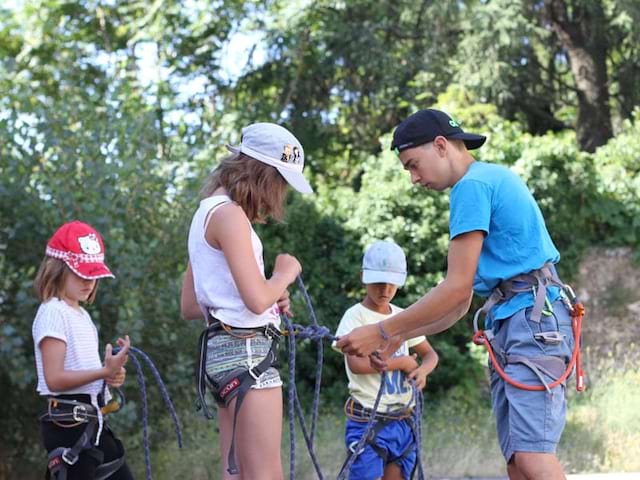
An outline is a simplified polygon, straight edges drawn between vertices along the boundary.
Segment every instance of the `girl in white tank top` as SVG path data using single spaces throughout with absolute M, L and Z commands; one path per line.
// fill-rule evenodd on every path
M 181 298 L 181 309 L 184 319 L 202 319 L 221 322 L 227 328 L 253 328 L 273 324 L 279 326 L 279 312 L 289 313 L 289 296 L 287 289 L 301 271 L 300 263 L 290 254 L 277 255 L 271 278 L 265 276 L 261 241 L 251 226 L 252 222 L 264 222 L 267 217 L 282 220 L 288 183 L 300 192 L 311 193 L 311 188 L 302 174 L 304 153 L 299 141 L 284 128 L 271 123 L 255 123 L 243 129 L 240 147 L 226 147 L 234 153 L 222 161 L 209 177 L 203 189 L 203 199 L 193 217 L 188 238 L 189 261 L 184 279 Z M 282 479 L 283 474 L 280 459 L 280 449 L 282 426 L 282 400 L 281 383 L 277 370 L 272 367 L 261 375 L 244 398 L 233 437 L 234 400 L 228 406 L 218 405 L 223 479 Z M 264 358 L 260 345 L 260 337 L 253 339 L 224 334 L 217 336 L 218 342 L 207 356 L 207 373 L 221 375 L 238 368 L 252 368 Z M 235 441 L 235 460 L 241 476 L 229 475 L 227 461 L 232 441 Z

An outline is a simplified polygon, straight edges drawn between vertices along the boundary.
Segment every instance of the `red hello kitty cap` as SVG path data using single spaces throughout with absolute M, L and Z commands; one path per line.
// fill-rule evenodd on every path
M 116 278 L 104 263 L 104 245 L 101 236 L 94 228 L 87 224 L 79 221 L 71 221 L 61 226 L 48 241 L 46 251 L 47 256 L 63 260 L 74 273 L 85 279 L 96 279 L 108 277 Z

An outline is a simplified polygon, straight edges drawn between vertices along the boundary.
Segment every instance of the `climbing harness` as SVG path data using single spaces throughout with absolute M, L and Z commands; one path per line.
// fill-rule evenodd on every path
M 476 311 L 473 322 L 474 328 L 473 343 L 486 346 L 493 367 L 500 377 L 512 386 L 525 390 L 551 392 L 551 389 L 565 382 L 575 369 L 576 373 L 576 390 L 580 392 L 585 389 L 584 374 L 581 364 L 580 348 L 582 323 L 585 311 L 583 304 L 579 301 L 570 286 L 561 282 L 558 278 L 553 264 L 545 264 L 543 267 L 526 274 L 519 275 L 500 283 L 481 308 Z M 497 358 L 493 342 L 496 336 L 492 330 L 481 330 L 478 326 L 480 315 L 489 315 L 494 306 L 509 300 L 518 294 L 533 291 L 535 300 L 530 318 L 532 322 L 540 323 L 542 315 L 553 315 L 553 308 L 546 296 L 546 289 L 550 286 L 560 287 L 561 299 L 571 314 L 574 345 L 570 361 L 565 366 L 565 361 L 559 357 L 544 355 L 533 357 L 518 355 L 509 355 L 504 352 L 498 352 L 501 357 Z M 505 365 L 518 363 L 527 366 L 540 379 L 541 385 L 530 385 L 519 382 L 508 376 L 504 370 Z M 534 338 L 543 343 L 553 345 L 560 344 L 564 339 L 563 335 L 556 331 L 534 333 Z M 550 383 L 545 380 L 543 373 L 555 380 Z
M 242 398 L 262 374 L 276 363 L 278 342 L 281 337 L 287 337 L 289 356 L 288 408 L 290 443 L 290 480 L 295 479 L 295 447 L 296 439 L 295 418 L 298 417 L 303 435 L 318 478 L 324 480 L 323 475 L 315 454 L 314 439 L 316 435 L 323 356 L 323 339 L 336 340 L 328 328 L 319 325 L 310 299 L 301 276 L 296 280 L 304 299 L 312 324 L 307 326 L 292 323 L 286 315 L 281 314 L 281 318 L 285 326 L 285 330 L 279 330 L 272 324 L 261 327 L 243 329 L 226 325 L 214 319 L 210 319 L 208 327 L 200 334 L 198 345 L 198 361 L 196 382 L 198 394 L 197 409 L 202 409 L 207 419 L 211 419 L 215 416 L 206 403 L 206 390 L 210 389 L 217 403 L 226 406 L 234 397 L 238 397 L 234 414 L 234 432 L 228 458 L 229 473 L 239 473 L 235 459 L 235 425 Z M 206 372 L 207 345 L 209 339 L 220 334 L 228 334 L 241 338 L 251 338 L 261 333 L 272 340 L 271 348 L 263 361 L 250 369 L 242 368 L 232 370 L 225 378 L 216 382 Z M 303 410 L 299 400 L 295 383 L 295 362 L 296 340 L 310 340 L 317 343 L 317 365 L 311 416 L 311 432 L 307 428 Z
M 422 405 L 423 401 L 422 392 L 416 388 L 415 381 L 411 379 L 412 397 L 405 407 L 389 412 L 377 412 L 384 387 L 384 379 L 385 371 L 381 375 L 381 384 L 373 408 L 366 408 L 351 397 L 345 403 L 344 409 L 346 417 L 359 422 L 367 422 L 367 426 L 359 441 L 352 442 L 348 447 L 348 454 L 336 479 L 341 480 L 348 478 L 349 473 L 358 456 L 363 453 L 366 447 L 370 446 L 383 461 L 384 465 L 395 462 L 409 455 L 415 448 L 416 454 L 416 462 L 410 476 L 412 480 L 417 471 L 419 480 L 424 480 L 424 473 L 420 455 L 422 442 Z M 393 421 L 403 421 L 407 423 L 413 433 L 414 441 L 399 456 L 389 459 L 386 450 L 377 445 L 376 440 L 377 434 Z
M 50 422 L 61 428 L 74 428 L 84 424 L 85 426 L 81 435 L 72 447 L 59 447 L 54 449 L 49 453 L 47 466 L 52 480 L 66 480 L 68 468 L 76 463 L 82 453 L 86 453 L 95 459 L 98 465 L 95 472 L 95 480 L 101 480 L 106 479 L 118 470 L 124 463 L 124 452 L 120 457 L 105 463 L 103 452 L 94 446 L 93 438 L 99 427 L 100 418 L 105 412 L 99 412 L 95 405 L 68 398 L 68 396 L 48 396 L 47 401 L 47 412 L 40 417 L 41 422 Z
M 277 347 L 282 334 L 273 324 L 252 328 L 244 328 L 230 327 L 217 319 L 210 317 L 208 321 L 209 325 L 200 335 L 199 344 L 199 359 L 197 383 L 199 404 L 207 418 L 211 419 L 213 416 L 206 403 L 206 388 L 208 387 L 217 403 L 227 407 L 233 399 L 237 398 L 234 412 L 231 443 L 228 458 L 228 472 L 233 475 L 239 473 L 235 458 L 235 435 L 238 415 L 245 396 L 261 375 L 274 365 L 277 360 Z M 219 334 L 227 334 L 237 338 L 247 339 L 262 334 L 271 340 L 271 346 L 265 358 L 256 365 L 250 368 L 238 368 L 233 370 L 220 381 L 216 381 L 206 372 L 206 364 L 208 345 L 208 340 Z

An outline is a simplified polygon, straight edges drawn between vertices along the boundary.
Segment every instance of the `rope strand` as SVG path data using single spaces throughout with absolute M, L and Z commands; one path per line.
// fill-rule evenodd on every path
M 128 355 L 136 369 L 138 385 L 140 390 L 142 403 L 143 439 L 143 445 L 145 460 L 145 468 L 147 480 L 152 480 L 152 470 L 150 458 L 150 445 L 148 431 L 148 404 L 145 378 L 141 363 L 137 356 L 143 358 L 155 378 L 166 406 L 173 420 L 179 448 L 183 447 L 183 438 L 180 423 L 174 406 L 164 383 L 155 365 L 149 356 L 141 350 L 135 347 L 130 347 Z M 115 347 L 112 354 L 117 354 L 121 347 Z

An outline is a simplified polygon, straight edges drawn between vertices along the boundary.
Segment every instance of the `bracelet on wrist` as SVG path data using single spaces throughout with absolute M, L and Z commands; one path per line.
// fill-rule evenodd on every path
M 389 336 L 385 331 L 382 325 L 382 322 L 379 322 L 377 323 L 379 332 L 385 342 L 389 340 Z

